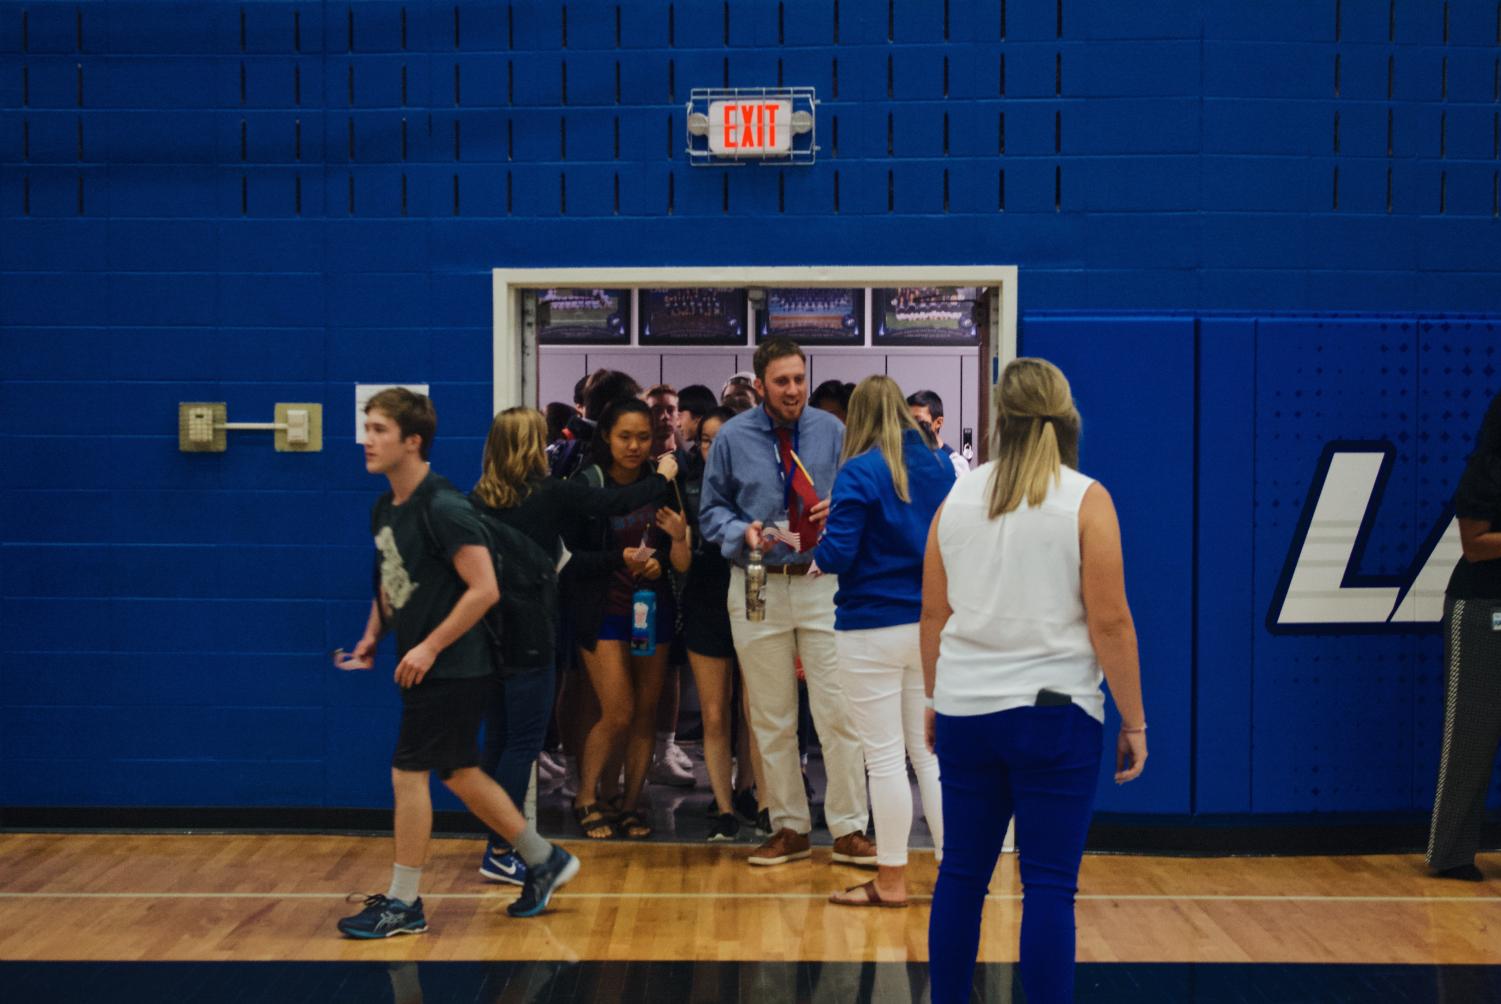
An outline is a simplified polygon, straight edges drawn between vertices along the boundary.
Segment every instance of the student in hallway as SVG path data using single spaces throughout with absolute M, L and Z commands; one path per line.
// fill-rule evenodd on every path
M 653 751 L 655 722 L 674 621 L 673 599 L 666 579 L 667 566 L 686 572 L 690 561 L 686 524 L 679 512 L 651 503 L 619 516 L 574 521 L 563 534 L 573 557 L 563 573 L 564 602 L 570 609 L 580 655 L 600 704 L 601 716 L 587 732 L 574 813 L 586 836 L 596 840 L 618 835 L 640 840 L 653 831 L 638 803 Z M 645 468 L 652 441 L 651 409 L 640 399 L 623 397 L 602 412 L 588 463 L 575 477 L 619 493 L 648 475 Z M 655 650 L 651 655 L 631 653 L 633 595 L 642 588 L 653 592 L 656 607 Z M 623 764 L 625 778 L 623 791 L 618 782 Z
M 470 499 L 492 518 L 522 533 L 555 563 L 559 555 L 562 531 L 571 523 L 598 517 L 622 516 L 642 506 L 662 503 L 669 495 L 669 483 L 676 474 L 676 460 L 669 454 L 658 462 L 657 471 L 620 490 L 593 487 L 580 480 L 560 480 L 549 476 L 543 415 L 531 408 L 513 407 L 495 416 L 486 443 L 482 475 Z M 516 667 L 496 684 L 487 717 L 482 767 L 499 782 L 516 805 L 525 804 L 533 763 L 539 755 L 554 704 L 556 661 L 537 666 Z M 490 881 L 524 885 L 527 865 L 502 837 L 493 830 L 479 872 Z M 555 629 L 559 611 L 553 610 L 549 629 Z
M 944 405 L 942 399 L 936 392 L 929 390 L 920 390 L 907 397 L 906 402 L 910 407 L 913 418 L 921 425 L 926 424 L 930 429 L 941 451 L 949 458 L 955 469 L 957 474 L 961 476 L 970 470 L 970 465 L 966 457 L 944 442 L 942 432 L 945 423 L 944 414 Z
M 427 923 L 419 891 L 431 835 L 432 815 L 429 774 L 435 772 L 478 818 L 508 841 L 528 866 L 528 876 L 521 896 L 506 909 L 514 917 L 534 916 L 544 910 L 555 890 L 576 876 L 580 864 L 571 854 L 541 838 L 501 787 L 479 767 L 478 730 L 493 687 L 490 644 L 477 623 L 500 596 L 487 538 L 472 505 L 445 479 L 431 471 L 427 461 L 436 429 L 436 415 L 429 398 L 396 387 L 376 394 L 365 407 L 364 444 L 366 470 L 387 477 L 391 490 L 376 503 L 371 520 L 378 565 L 378 588 L 363 635 L 351 653 L 335 652 L 335 666 L 347 670 L 373 669 L 377 643 L 388 627 L 394 629 L 398 661 L 394 675 L 404 709 L 391 772 L 395 801 L 393 870 L 387 893 L 368 896 L 361 913 L 339 920 L 338 929 L 348 937 L 368 939 L 426 931 Z

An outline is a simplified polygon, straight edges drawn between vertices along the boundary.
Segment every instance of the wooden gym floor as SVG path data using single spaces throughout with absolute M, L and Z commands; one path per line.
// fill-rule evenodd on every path
M 336 918 L 356 911 L 345 895 L 384 890 L 389 870 L 390 838 L 346 836 L 0 833 L 0 960 L 196 961 L 624 961 L 923 962 L 934 869 L 930 852 L 913 852 L 911 871 L 912 906 L 904 911 L 851 910 L 826 904 L 828 892 L 865 880 L 867 871 L 829 864 L 827 848 L 815 848 L 813 861 L 762 870 L 744 864 L 745 846 L 569 841 L 584 867 L 542 918 L 513 921 L 502 911 L 515 889 L 487 884 L 476 873 L 482 843 L 476 839 L 437 839 L 423 881 L 430 933 L 373 943 L 344 941 L 333 928 Z M 1203 859 L 1089 855 L 1084 862 L 1078 908 L 1080 962 L 1133 963 L 1501 964 L 1501 884 L 1443 882 L 1426 877 L 1417 856 Z M 998 867 L 982 935 L 982 961 L 1015 961 L 1021 901 L 1014 856 L 1007 855 Z M 1481 869 L 1501 873 L 1501 861 L 1486 855 Z

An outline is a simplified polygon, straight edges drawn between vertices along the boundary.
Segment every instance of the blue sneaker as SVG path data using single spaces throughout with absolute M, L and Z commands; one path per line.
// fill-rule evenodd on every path
M 487 880 L 519 886 L 525 886 L 528 871 L 524 860 L 512 849 L 499 849 L 488 846 L 478 872 Z
M 364 909 L 356 915 L 341 919 L 336 926 L 347 937 L 359 939 L 380 939 L 402 934 L 417 934 L 426 932 L 427 927 L 421 898 L 410 906 L 381 894 L 375 894 L 364 899 Z
M 509 916 L 521 918 L 537 916 L 546 909 L 554 892 L 577 875 L 580 865 L 577 858 L 555 844 L 547 863 L 530 870 L 521 895 L 506 908 Z

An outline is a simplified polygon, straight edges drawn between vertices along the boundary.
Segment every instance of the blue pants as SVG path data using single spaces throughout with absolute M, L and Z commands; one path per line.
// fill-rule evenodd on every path
M 480 766 L 500 784 L 519 810 L 523 811 L 530 782 L 532 766 L 541 750 L 552 711 L 555 693 L 555 668 L 549 666 L 496 681 L 485 722 L 485 734 Z M 506 841 L 492 831 L 490 835 L 492 846 L 506 846 Z
M 932 907 L 929 937 L 931 999 L 934 1004 L 969 1001 L 979 941 L 982 910 L 1010 818 L 1015 815 L 1023 895 L 1019 969 L 1028 1004 L 1052 1004 L 1073 1001 L 1075 936 L 1074 898 L 1100 767 L 1103 726 L 1075 705 L 1024 708 L 977 716 L 936 716 L 936 750 L 940 767 L 944 829 L 944 852 Z

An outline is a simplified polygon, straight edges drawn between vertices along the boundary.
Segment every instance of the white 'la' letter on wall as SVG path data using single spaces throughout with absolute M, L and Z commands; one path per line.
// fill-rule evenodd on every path
M 1278 617 L 1279 624 L 1342 623 L 1386 623 L 1399 596 L 1398 587 L 1342 587 L 1342 582 L 1352 559 L 1357 536 L 1368 508 L 1386 454 L 1378 452 L 1341 452 L 1333 454 Z

